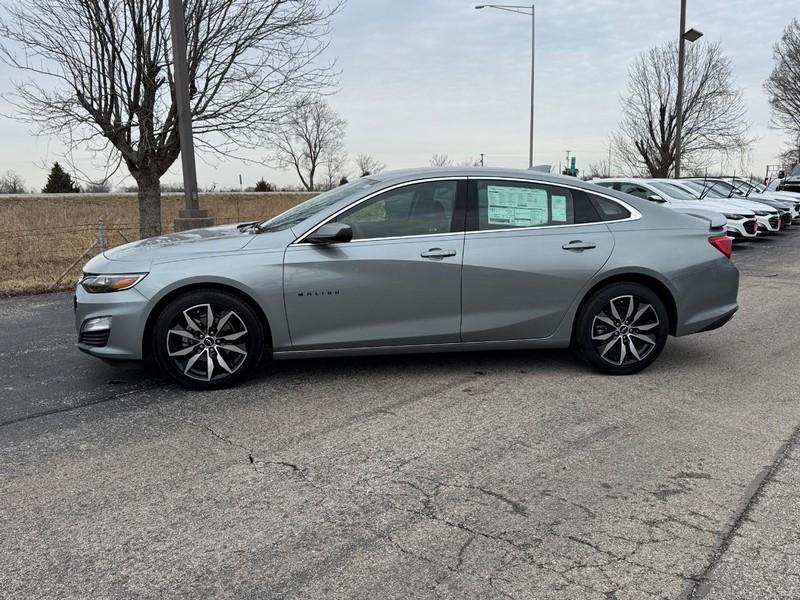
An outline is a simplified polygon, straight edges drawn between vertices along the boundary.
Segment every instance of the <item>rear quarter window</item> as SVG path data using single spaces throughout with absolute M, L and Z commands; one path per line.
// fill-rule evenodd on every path
M 631 217 L 630 211 L 617 202 L 604 197 L 591 194 L 587 194 L 596 208 L 600 216 L 603 221 L 613 221 L 626 219 Z

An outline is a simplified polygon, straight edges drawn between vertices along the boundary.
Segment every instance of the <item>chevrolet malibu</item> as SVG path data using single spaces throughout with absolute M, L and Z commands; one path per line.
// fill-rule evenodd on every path
M 264 359 L 497 349 L 572 348 L 580 358 L 608 374 L 634 374 L 655 361 L 670 335 L 682 336 L 722 327 L 737 310 L 738 272 L 729 259 L 731 248 L 721 215 L 706 220 L 672 211 L 638 198 L 568 178 L 527 171 L 470 168 L 400 171 L 366 177 L 319 195 L 267 221 L 216 227 L 150 238 L 109 250 L 87 262 L 76 290 L 76 325 L 80 350 L 109 362 L 153 357 L 164 373 L 183 386 L 202 390 L 230 385 L 250 374 Z

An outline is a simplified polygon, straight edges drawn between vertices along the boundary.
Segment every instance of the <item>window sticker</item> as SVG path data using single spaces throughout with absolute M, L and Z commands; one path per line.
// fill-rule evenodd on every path
M 546 190 L 540 189 L 487 185 L 488 209 L 488 223 L 521 227 L 541 225 L 548 223 L 548 195 Z
M 567 221 L 567 198 L 564 196 L 553 195 L 551 198 L 551 203 L 552 221 L 566 223 Z

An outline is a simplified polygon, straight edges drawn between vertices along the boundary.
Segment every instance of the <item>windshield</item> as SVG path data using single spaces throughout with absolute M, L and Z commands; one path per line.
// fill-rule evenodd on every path
M 682 183 L 688 187 L 703 195 L 704 198 L 723 198 L 726 196 L 713 188 L 714 182 L 706 182 L 705 184 L 695 181 L 687 180 Z
M 697 200 L 697 198 L 690 193 L 673 184 L 664 182 L 652 181 L 649 183 L 658 190 L 671 198 L 679 200 Z
M 747 181 L 743 180 L 736 180 L 733 183 L 739 193 L 744 194 L 756 192 L 760 191 L 757 185 Z
M 721 192 L 726 195 L 730 194 L 732 190 L 734 194 L 739 194 L 738 190 L 734 188 L 734 186 L 727 182 L 721 181 L 716 181 L 712 183 L 714 190 Z
M 376 180 L 361 178 L 354 181 L 320 194 L 291 208 L 284 212 L 260 224 L 259 229 L 263 231 L 277 231 L 293 227 L 306 219 L 336 203 L 349 195 L 365 191 L 378 183 Z

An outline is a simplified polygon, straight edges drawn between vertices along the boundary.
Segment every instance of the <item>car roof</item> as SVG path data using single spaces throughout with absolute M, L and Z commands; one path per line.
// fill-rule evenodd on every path
M 574 177 L 528 169 L 499 168 L 491 167 L 446 167 L 442 168 L 430 167 L 387 171 L 376 174 L 371 174 L 367 177 L 383 184 L 401 183 L 418 179 L 457 177 L 480 178 L 510 178 L 525 179 L 557 185 L 566 185 L 596 192 L 597 188 L 593 184 Z

